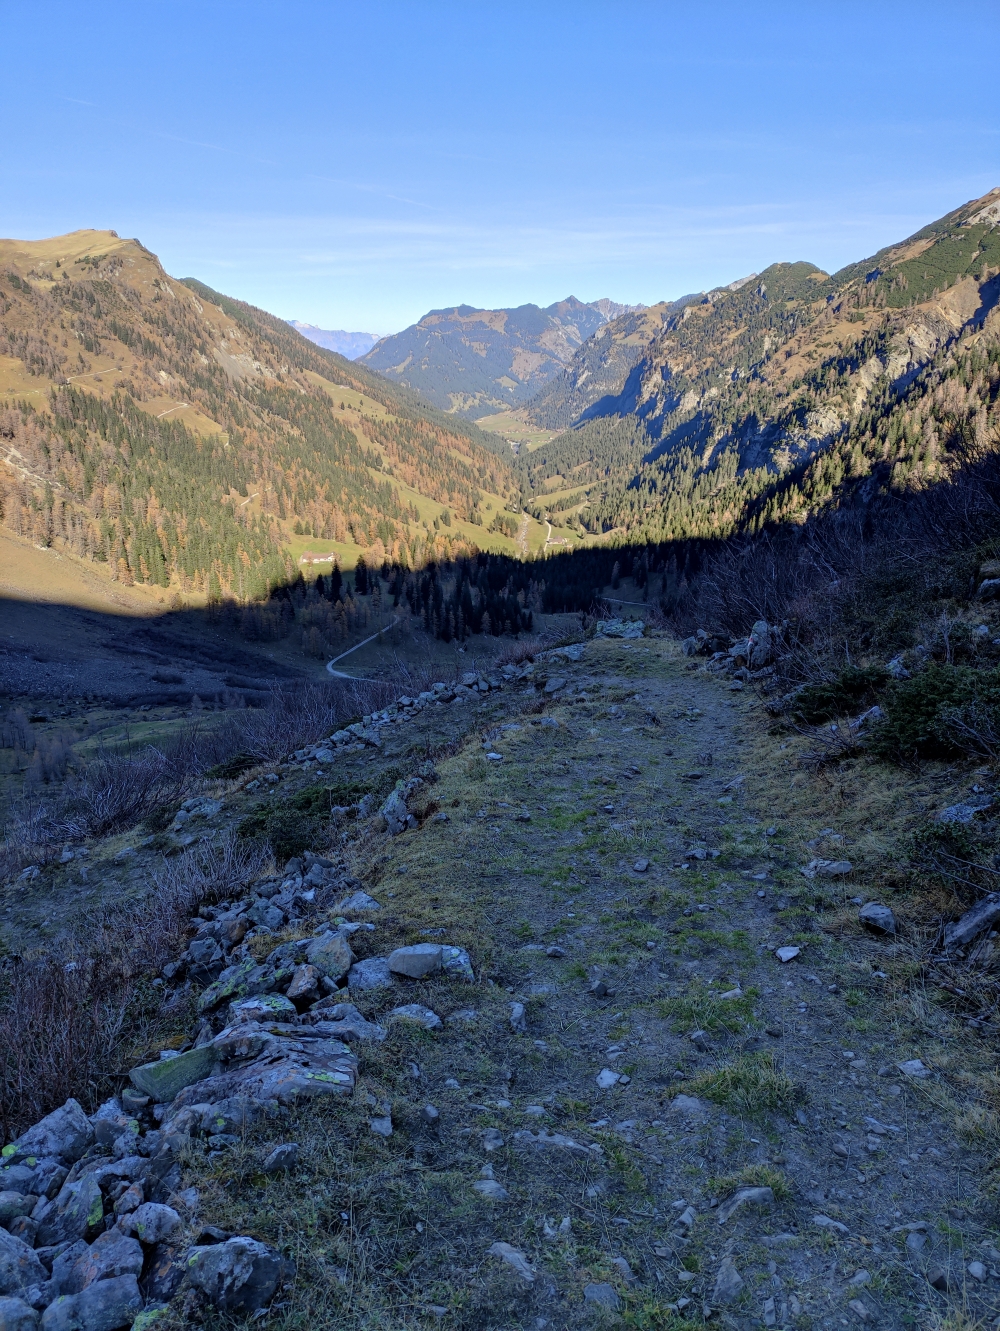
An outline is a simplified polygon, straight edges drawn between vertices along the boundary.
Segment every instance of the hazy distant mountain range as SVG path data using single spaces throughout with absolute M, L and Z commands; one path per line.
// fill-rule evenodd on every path
M 610 320 L 643 307 L 625 305 L 606 299 L 585 303 L 572 296 L 543 309 L 531 303 L 513 309 L 485 310 L 466 305 L 430 311 L 411 327 L 383 339 L 363 358 L 366 364 L 388 378 L 412 388 L 439 409 L 470 417 L 503 411 L 526 402 L 560 372 L 583 343 Z
M 365 332 L 351 332 L 340 330 L 325 330 L 313 325 L 296 320 L 288 320 L 289 325 L 313 343 L 342 356 L 349 360 L 355 360 L 366 354 L 379 340 L 379 335 Z

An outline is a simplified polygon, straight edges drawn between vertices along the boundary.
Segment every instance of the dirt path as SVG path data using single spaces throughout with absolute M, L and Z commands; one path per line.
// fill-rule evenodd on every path
M 753 703 L 703 675 L 688 673 L 669 642 L 589 643 L 582 662 L 548 667 L 566 681 L 542 713 L 525 695 L 490 695 L 475 718 L 482 735 L 440 763 L 433 797 L 448 818 L 365 850 L 357 867 L 384 906 L 371 951 L 384 951 L 388 932 L 411 942 L 440 938 L 468 946 L 477 967 L 476 987 L 423 983 L 409 996 L 360 1000 L 369 1016 L 418 998 L 445 1020 L 439 1033 L 397 1025 L 389 1042 L 364 1058 L 357 1102 L 391 1108 L 395 1132 L 387 1141 L 366 1132 L 355 1103 L 309 1142 L 303 1159 L 314 1180 L 289 1192 L 286 1223 L 294 1227 L 304 1188 L 317 1213 L 308 1236 L 299 1230 L 299 1313 L 335 1325 L 417 1326 L 559 1328 L 592 1325 L 604 1299 L 640 1328 L 715 1315 L 738 1327 L 912 1326 L 964 1307 L 970 1318 L 996 1318 L 1000 1255 L 976 1196 L 984 1165 L 954 1131 L 963 1100 L 962 1068 L 941 1072 L 949 1032 L 913 998 L 903 950 L 829 921 L 856 917 L 855 885 L 821 889 L 801 875 L 805 844 L 823 825 L 772 823 L 760 763 L 762 727 Z M 280 1236 L 278 1185 L 253 1223 Z M 932 1070 L 927 1078 L 905 1077 L 896 1064 L 921 1055 Z M 496 1243 L 522 1253 L 527 1268 L 512 1266 Z M 800 955 L 783 965 L 773 949 L 797 945 Z M 771 1189 L 751 1194 L 729 1214 L 740 1188 Z
M 528 533 L 529 521 L 527 513 L 523 514 L 516 538 L 515 537 L 518 553 L 521 558 L 527 558 L 528 552 Z

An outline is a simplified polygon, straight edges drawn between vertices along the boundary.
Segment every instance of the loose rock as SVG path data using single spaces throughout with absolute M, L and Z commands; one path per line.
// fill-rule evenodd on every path
M 621 1299 L 617 1292 L 612 1285 L 606 1282 L 587 1284 L 584 1289 L 584 1301 L 612 1312 L 618 1312 L 621 1307 Z
M 98 1281 L 78 1294 L 58 1297 L 42 1314 L 41 1331 L 116 1331 L 120 1328 L 131 1326 L 136 1315 L 142 1308 L 143 1301 L 135 1274 Z
M 17 1298 L 0 1298 L 0 1331 L 37 1331 L 39 1319 L 37 1312 L 21 1299 Z
M 894 935 L 896 931 L 896 922 L 894 914 L 890 908 L 882 904 L 874 902 L 870 902 L 863 906 L 859 913 L 859 920 L 862 925 L 874 932 L 885 935 Z
M 284 1272 L 284 1264 L 278 1254 L 268 1246 L 248 1237 L 239 1236 L 218 1244 L 193 1249 L 188 1260 L 189 1279 L 194 1287 L 202 1291 L 216 1307 L 225 1312 L 250 1312 L 262 1308 L 273 1298 Z
M 30 1246 L 4 1230 L 0 1230 L 0 1295 L 19 1295 L 32 1286 L 41 1284 L 48 1279 L 48 1274 L 37 1255 Z
M 717 1221 L 720 1226 L 725 1224 L 742 1205 L 752 1205 L 762 1209 L 767 1209 L 773 1206 L 774 1200 L 773 1190 L 769 1187 L 746 1187 L 740 1189 L 727 1200 L 720 1205 L 717 1211 Z
M 390 971 L 414 979 L 422 979 L 441 970 L 442 964 L 442 949 L 440 945 L 428 944 L 418 944 L 400 948 L 392 952 L 387 960 Z
M 427 1030 L 436 1030 L 441 1029 L 443 1024 L 440 1017 L 430 1009 L 420 1004 L 409 1004 L 393 1008 L 389 1015 L 401 1020 L 413 1022 Z
M 731 1258 L 726 1257 L 722 1262 L 717 1275 L 713 1295 L 713 1302 L 717 1305 L 725 1305 L 733 1302 L 738 1298 L 743 1287 L 744 1283 Z
M 169 1205 L 147 1202 L 119 1221 L 120 1227 L 124 1233 L 133 1235 L 145 1244 L 152 1245 L 169 1241 L 179 1234 L 182 1227 L 181 1216 Z
M 496 1201 L 504 1201 L 509 1200 L 509 1193 L 500 1183 L 492 1179 L 480 1179 L 472 1184 L 472 1189 L 487 1200 Z
M 528 1283 L 534 1283 L 536 1275 L 524 1253 L 505 1242 L 498 1241 L 493 1243 L 487 1251 L 487 1255 L 498 1257 L 511 1268 Z

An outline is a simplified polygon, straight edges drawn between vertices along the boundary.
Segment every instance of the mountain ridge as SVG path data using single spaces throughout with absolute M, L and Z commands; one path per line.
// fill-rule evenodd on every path
M 867 444 L 861 435 L 900 408 L 902 395 L 962 334 L 980 329 L 1000 297 L 1000 190 L 994 189 L 871 256 L 829 275 L 809 262 L 775 263 L 758 275 L 685 302 L 680 311 L 651 307 L 640 322 L 622 315 L 581 347 L 565 370 L 519 413 L 534 426 L 565 429 L 565 434 L 518 458 L 523 500 L 538 514 L 582 490 L 572 508 L 586 531 L 640 539 L 737 531 L 759 496 L 797 485 L 796 476 L 848 441 L 858 467 Z
M 486 543 L 513 552 L 513 541 L 498 531 L 484 543 L 484 513 L 502 509 L 514 483 L 501 441 L 463 420 L 442 416 L 408 390 L 304 339 L 284 321 L 190 279 L 172 279 L 146 247 L 108 231 L 86 230 L 41 241 L 0 241 L 0 378 L 0 522 L 33 543 L 104 564 L 116 581 L 169 589 L 176 597 L 256 599 L 296 575 L 297 559 L 307 548 L 351 565 L 362 551 L 371 563 L 397 559 L 411 565 Z
M 458 415 L 480 418 L 492 411 L 500 413 L 523 402 L 567 363 L 575 350 L 603 324 L 633 309 L 605 298 L 588 304 L 571 296 L 544 308 L 531 304 L 494 310 L 462 305 L 430 310 L 408 329 L 385 338 L 361 359 L 387 378 L 418 391 L 437 408 Z
M 379 341 L 381 335 L 364 332 L 340 330 L 329 330 L 294 319 L 285 321 L 303 336 L 317 345 L 351 360 L 355 360 L 364 355 Z

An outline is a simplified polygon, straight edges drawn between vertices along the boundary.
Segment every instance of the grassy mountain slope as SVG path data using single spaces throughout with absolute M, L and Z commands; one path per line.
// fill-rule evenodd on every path
M 122 583 L 145 582 L 185 594 L 254 597 L 293 572 L 296 558 L 307 548 L 352 562 L 356 554 L 415 562 L 459 550 L 483 534 L 483 513 L 501 509 L 513 485 L 502 442 L 471 425 L 432 411 L 413 394 L 303 338 L 283 321 L 195 282 L 173 281 L 141 243 L 108 232 L 86 231 L 39 242 L 0 241 L 0 509 L 3 523 L 18 535 L 106 564 Z M 512 551 L 515 544 L 500 532 L 490 542 Z
M 907 432 L 899 423 L 908 392 L 920 375 L 963 336 L 976 336 L 1000 295 L 1000 192 L 995 189 L 907 239 L 831 276 L 806 263 L 777 264 L 736 288 L 714 292 L 669 317 L 641 347 L 642 332 L 622 318 L 581 349 L 561 379 L 558 404 L 550 388 L 525 409 L 529 420 L 551 424 L 553 408 L 572 419 L 573 430 L 518 459 L 524 497 L 537 511 L 577 494 L 572 514 L 590 533 L 623 533 L 634 539 L 728 534 L 765 511 L 771 516 L 805 510 L 832 497 L 844 474 L 839 458 L 844 448 L 862 470 L 881 453 L 880 438 Z M 795 492 L 794 502 L 768 503 L 782 492 Z M 587 384 L 594 375 L 602 376 L 600 397 Z
M 484 310 L 465 305 L 430 312 L 405 331 L 382 340 L 362 360 L 391 380 L 410 386 L 440 409 L 473 416 L 504 411 L 527 400 L 572 358 L 574 351 L 609 320 L 629 308 L 604 299 L 587 305 L 571 297 L 543 309 L 531 304 L 512 309 Z

